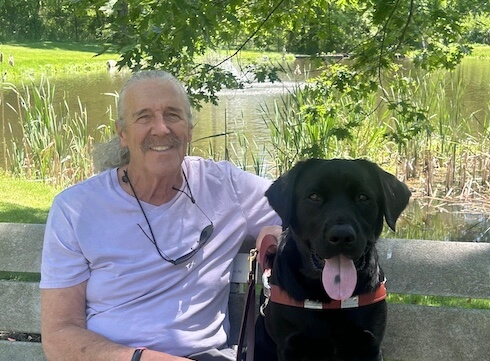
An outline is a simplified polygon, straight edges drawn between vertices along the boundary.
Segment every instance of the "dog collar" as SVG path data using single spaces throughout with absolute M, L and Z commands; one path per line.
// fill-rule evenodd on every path
M 319 310 L 326 309 L 345 309 L 361 307 L 376 303 L 386 299 L 387 293 L 384 280 L 375 291 L 351 297 L 342 301 L 333 300 L 330 302 L 321 302 L 309 300 L 299 301 L 291 297 L 286 291 L 275 285 L 270 285 L 270 301 L 280 304 L 309 309 L 315 309 Z

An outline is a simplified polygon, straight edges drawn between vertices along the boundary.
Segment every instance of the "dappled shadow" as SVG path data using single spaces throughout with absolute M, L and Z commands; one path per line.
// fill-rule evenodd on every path
M 43 208 L 38 208 L 22 206 L 14 203 L 2 202 L 0 205 L 0 222 L 21 223 L 28 223 L 33 224 L 46 223 L 48 213 L 49 209 Z

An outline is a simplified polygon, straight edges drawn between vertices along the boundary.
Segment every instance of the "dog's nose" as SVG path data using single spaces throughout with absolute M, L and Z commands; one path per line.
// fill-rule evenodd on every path
M 354 242 L 356 238 L 355 232 L 352 226 L 348 225 L 333 225 L 328 234 L 328 238 L 327 238 L 330 243 L 337 244 L 348 244 Z

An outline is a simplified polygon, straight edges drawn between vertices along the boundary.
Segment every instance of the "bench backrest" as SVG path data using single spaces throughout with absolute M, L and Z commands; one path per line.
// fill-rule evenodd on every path
M 26 273 L 39 273 L 40 267 L 44 225 L 38 224 L 22 224 L 0 223 L 0 272 Z M 27 333 L 40 333 L 40 294 L 38 282 L 21 282 L 13 280 L 6 280 L 0 279 L 0 331 L 11 331 Z M 37 343 L 12 341 L 0 341 L 0 361 L 44 361 L 41 345 Z
M 490 299 L 490 244 L 415 240 L 383 239 L 378 242 L 379 257 L 388 279 L 388 291 L 396 293 Z M 490 353 L 490 310 L 434 307 L 405 304 L 389 304 L 388 324 L 383 349 L 387 360 L 423 361 L 446 360 L 488 360 Z M 40 333 L 40 294 L 37 282 L 21 282 L 13 280 L 0 280 L 0 330 L 33 333 Z M 0 271 L 39 273 L 44 225 L 0 223 Z M 248 251 L 254 244 L 248 239 L 237 257 L 230 297 L 231 340 L 237 340 L 242 313 L 244 284 L 247 280 L 248 266 Z M 44 360 L 40 344 L 20 342 L 0 341 L 0 361 Z

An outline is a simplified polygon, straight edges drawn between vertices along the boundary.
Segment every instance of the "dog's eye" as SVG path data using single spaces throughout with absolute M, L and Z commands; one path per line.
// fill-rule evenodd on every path
M 315 202 L 317 202 L 321 201 L 321 197 L 316 193 L 313 193 L 308 196 L 309 199 Z
M 369 200 L 369 197 L 364 194 L 359 194 L 358 197 L 358 201 L 363 202 L 365 202 Z

